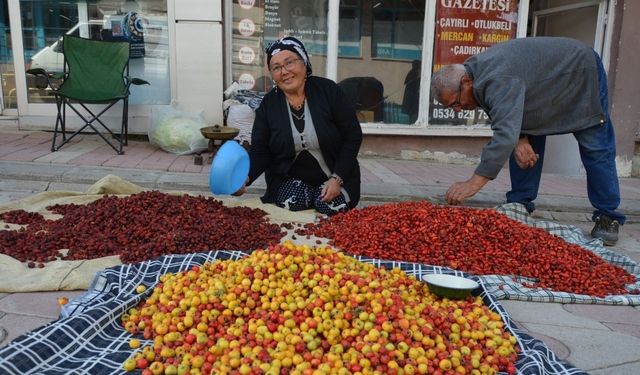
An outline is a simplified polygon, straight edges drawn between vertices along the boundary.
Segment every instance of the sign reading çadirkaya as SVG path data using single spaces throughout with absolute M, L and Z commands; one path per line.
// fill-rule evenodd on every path
M 438 71 L 443 65 L 462 63 L 470 56 L 480 53 L 493 45 L 516 37 L 518 9 L 518 0 L 438 0 L 436 12 L 435 41 L 434 46 L 432 72 Z M 480 109 L 473 111 L 464 110 L 457 113 L 450 108 L 446 108 L 432 99 L 430 104 L 429 123 L 437 125 L 470 125 L 487 123 L 488 119 L 486 114 Z

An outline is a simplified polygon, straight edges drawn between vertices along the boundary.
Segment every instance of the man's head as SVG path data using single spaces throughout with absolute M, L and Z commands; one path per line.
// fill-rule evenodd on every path
M 431 97 L 435 99 L 446 107 L 450 107 L 457 112 L 463 109 L 470 110 L 477 108 L 478 105 L 473 94 L 473 81 L 466 71 L 464 65 L 460 64 L 444 65 L 439 71 L 433 73 L 431 80 Z

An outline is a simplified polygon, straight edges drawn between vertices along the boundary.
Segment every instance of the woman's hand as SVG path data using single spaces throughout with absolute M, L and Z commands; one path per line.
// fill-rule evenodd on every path
M 342 186 L 340 184 L 335 178 L 329 178 L 325 183 L 322 188 L 320 197 L 323 202 L 330 202 L 340 195 Z
M 242 196 L 246 191 L 247 184 L 249 183 L 249 178 L 248 176 L 243 185 L 240 189 L 230 195 L 237 196 Z

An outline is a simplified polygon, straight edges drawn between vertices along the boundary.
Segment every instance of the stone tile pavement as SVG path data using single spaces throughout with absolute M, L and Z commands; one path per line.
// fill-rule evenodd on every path
M 193 156 L 179 156 L 166 153 L 142 140 L 131 140 L 123 155 L 118 155 L 95 136 L 83 135 L 57 152 L 50 153 L 51 132 L 17 132 L 0 130 L 0 203 L 16 200 L 42 191 L 63 190 L 82 191 L 109 172 L 141 186 L 163 190 L 182 190 L 209 195 L 208 165 L 198 166 L 193 163 Z M 557 355 L 591 374 L 602 375 L 608 374 L 637 375 L 640 371 L 640 307 L 539 303 L 503 300 L 499 301 L 518 324 L 552 348 Z M 448 186 L 453 182 L 466 179 L 473 171 L 474 165 L 438 163 L 414 160 L 402 160 L 361 157 L 363 206 L 391 201 L 426 199 L 441 202 Z M 22 334 L 58 318 L 60 309 L 56 299 L 61 296 L 74 298 L 83 291 L 60 291 L 56 292 L 0 294 L 0 347 Z M 586 197 L 585 178 L 545 174 L 541 183 L 536 213 L 538 217 L 575 225 L 587 233 L 591 228 L 589 203 Z M 623 177 L 620 181 L 622 200 L 621 208 L 630 219 L 621 231 L 621 239 L 613 250 L 640 262 L 640 179 Z M 489 183 L 484 190 L 467 203 L 472 206 L 487 207 L 502 203 L 509 186 L 508 170 L 504 170 L 497 179 Z M 261 180 L 249 189 L 249 194 L 260 194 L 265 186 Z

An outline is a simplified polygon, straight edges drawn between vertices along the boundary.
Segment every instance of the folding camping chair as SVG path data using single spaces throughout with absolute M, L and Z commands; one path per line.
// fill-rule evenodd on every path
M 129 89 L 131 84 L 137 85 L 150 84 L 145 80 L 129 77 L 129 70 L 130 48 L 129 43 L 120 41 L 116 42 L 86 39 L 64 34 L 63 39 L 64 68 L 62 74 L 51 73 L 41 69 L 31 69 L 26 72 L 38 76 L 43 75 L 47 77 L 48 83 L 56 99 L 57 109 L 56 123 L 53 136 L 51 151 L 56 151 L 84 130 L 89 127 L 119 154 L 123 154 L 123 145 L 127 145 L 128 125 L 128 99 L 130 94 Z M 119 135 L 114 134 L 103 122 L 100 118 L 104 113 L 122 99 L 122 121 Z M 66 134 L 67 106 L 72 110 L 84 121 L 84 125 L 67 138 Z M 118 140 L 118 147 L 100 132 L 97 124 L 101 125 L 113 138 Z M 95 115 L 93 109 L 86 105 L 103 104 L 107 106 Z M 52 79 L 62 79 L 62 83 L 57 88 L 51 84 Z M 63 142 L 56 146 L 59 126 Z M 78 105 L 86 111 L 83 115 L 80 111 Z

